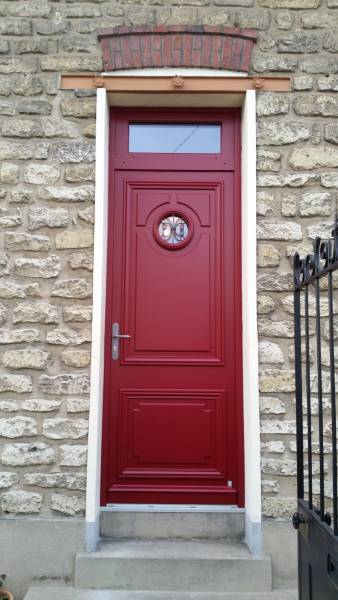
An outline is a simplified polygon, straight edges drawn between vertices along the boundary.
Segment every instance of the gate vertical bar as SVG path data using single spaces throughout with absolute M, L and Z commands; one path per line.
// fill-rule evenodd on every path
M 332 438 L 332 479 L 333 501 L 333 522 L 334 534 L 338 535 L 337 484 L 337 443 L 336 420 L 336 397 L 335 374 L 334 343 L 333 303 L 332 270 L 328 274 L 328 297 L 329 319 L 329 338 L 330 360 L 331 401 Z
M 301 317 L 300 298 L 301 290 L 297 286 L 297 281 L 295 281 L 296 286 L 294 293 L 294 324 L 295 346 L 295 374 L 296 396 L 296 419 L 297 441 L 297 482 L 298 498 L 303 499 L 304 497 L 304 459 L 303 436 L 303 418 L 302 395 L 302 375 L 301 352 Z M 299 256 L 295 255 L 295 262 Z
M 310 352 L 309 325 L 309 290 L 307 284 L 305 287 L 304 301 L 305 323 L 305 348 L 306 370 L 306 395 L 307 417 L 307 437 L 308 449 L 307 453 L 308 457 L 308 474 L 309 496 L 309 507 L 312 508 L 313 504 L 312 466 L 312 426 L 311 403 L 311 385 Z
M 324 520 L 324 514 L 325 510 L 324 501 L 324 454 L 323 431 L 323 421 L 322 378 L 322 369 L 321 346 L 321 322 L 320 299 L 320 280 L 318 277 L 316 280 L 316 336 L 317 360 L 318 404 L 318 417 L 319 439 L 319 456 L 320 478 L 320 516 L 321 520 Z

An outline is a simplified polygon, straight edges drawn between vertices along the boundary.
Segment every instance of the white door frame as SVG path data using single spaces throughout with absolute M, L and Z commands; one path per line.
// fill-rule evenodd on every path
M 245 488 L 246 542 L 253 553 L 261 554 L 261 487 L 259 409 L 258 360 L 256 262 L 256 116 L 255 91 L 249 90 L 243 95 L 241 133 L 242 137 L 242 162 L 241 166 L 242 180 L 241 196 L 242 200 L 242 317 L 243 339 L 243 376 Z M 86 505 L 86 543 L 87 551 L 95 550 L 99 537 L 102 417 L 104 348 L 104 331 L 106 287 L 107 240 L 108 189 L 109 109 L 108 93 L 102 88 L 97 90 L 96 127 L 95 212 L 94 243 L 93 297 L 92 343 L 91 360 L 91 380 L 88 449 Z M 197 69 L 191 69 L 191 75 L 199 74 Z M 163 74 L 163 70 L 156 70 L 156 74 Z M 215 75 L 215 71 L 210 71 L 210 75 Z M 232 71 L 230 75 L 239 75 Z M 224 76 L 225 72 L 218 72 Z M 136 71 L 132 74 L 141 74 Z

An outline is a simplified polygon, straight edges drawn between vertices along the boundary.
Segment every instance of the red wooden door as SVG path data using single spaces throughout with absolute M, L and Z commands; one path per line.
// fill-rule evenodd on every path
M 243 505 L 243 477 L 241 372 L 240 224 L 236 163 L 236 152 L 238 113 L 231 111 L 220 116 L 208 115 L 222 126 L 222 135 L 228 132 L 228 145 L 213 159 L 211 155 L 159 155 L 128 152 L 128 125 L 133 116 L 123 111 L 113 118 L 109 228 L 108 279 L 102 489 L 102 503 L 208 503 Z M 112 358 L 112 325 L 119 323 L 121 333 L 131 337 L 117 340 L 119 355 Z M 192 115 L 157 114 L 156 120 L 190 120 Z M 154 120 L 154 114 L 142 113 L 143 121 Z

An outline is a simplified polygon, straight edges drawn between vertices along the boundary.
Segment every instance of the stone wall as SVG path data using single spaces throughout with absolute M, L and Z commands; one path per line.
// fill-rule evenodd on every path
M 99 28 L 119 25 L 164 24 L 205 24 L 257 29 L 259 34 L 252 62 L 253 74 L 292 74 L 292 94 L 259 94 L 257 107 L 258 129 L 258 297 L 261 379 L 263 506 L 265 516 L 287 517 L 295 505 L 295 436 L 291 258 L 296 247 L 307 251 L 316 232 L 329 233 L 336 204 L 338 153 L 338 95 L 338 0 L 102 0 L 82 1 L 10 0 L 0 2 L 0 202 L 1 245 L 0 250 L 0 488 L 0 506 L 3 514 L 82 515 L 84 508 L 85 471 L 89 381 L 94 178 L 95 93 L 58 91 L 58 73 L 102 70 L 101 50 L 95 33 Z

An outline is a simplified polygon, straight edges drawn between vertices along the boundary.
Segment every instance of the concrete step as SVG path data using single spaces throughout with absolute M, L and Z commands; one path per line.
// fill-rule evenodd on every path
M 258 592 L 240 594 L 236 593 L 172 592 L 168 591 L 156 592 L 147 592 L 136 590 L 132 591 L 128 590 L 89 590 L 75 589 L 72 587 L 47 587 L 31 587 L 25 596 L 24 600 L 129 600 L 297 600 L 298 596 L 296 590 L 277 590 L 265 593 L 256 593 Z
M 245 513 L 243 509 L 237 509 L 222 511 L 199 510 L 183 511 L 150 510 L 126 511 L 110 508 L 101 510 L 100 519 L 100 534 L 103 539 L 120 539 L 124 538 L 149 539 L 169 539 L 174 538 L 195 539 L 220 539 L 243 540 L 245 527 Z
M 134 540 L 120 540 L 101 543 L 96 552 L 76 555 L 75 586 L 79 588 L 127 590 L 162 591 L 173 591 L 224 592 L 262 592 L 271 591 L 271 563 L 269 557 L 253 556 L 243 543 L 224 540 L 158 540 L 154 541 Z

